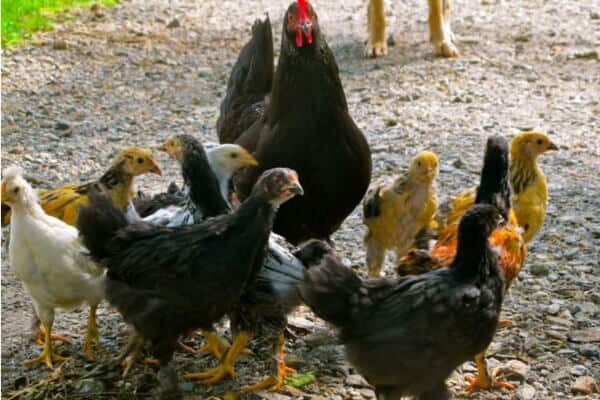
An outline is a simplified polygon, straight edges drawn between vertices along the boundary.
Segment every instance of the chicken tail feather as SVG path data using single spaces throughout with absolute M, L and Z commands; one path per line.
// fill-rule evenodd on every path
M 307 270 L 305 280 L 300 286 L 300 294 L 304 302 L 321 318 L 338 327 L 346 326 L 354 320 L 354 315 L 360 307 L 357 303 L 362 296 L 362 283 L 359 277 L 349 268 L 343 265 L 338 258 L 333 255 L 327 254 L 320 264 Z

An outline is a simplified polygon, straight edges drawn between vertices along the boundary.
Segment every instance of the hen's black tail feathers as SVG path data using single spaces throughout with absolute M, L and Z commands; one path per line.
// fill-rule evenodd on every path
M 132 200 L 134 206 L 138 214 L 143 218 L 148 216 L 163 208 L 170 206 L 180 206 L 185 204 L 186 196 L 173 181 L 168 186 L 167 192 L 158 194 L 151 196 L 139 190 L 137 194 Z
M 343 265 L 338 258 L 328 253 L 319 265 L 311 268 L 307 271 L 305 280 L 300 286 L 300 294 L 302 299 L 313 311 L 316 315 L 338 327 L 343 327 L 353 323 L 358 299 L 362 297 L 367 289 L 363 287 L 361 279 L 349 268 Z
M 488 138 L 485 151 L 484 161 L 481 173 L 480 183 L 477 189 L 475 204 L 488 204 L 496 206 L 505 220 L 508 220 L 508 215 L 511 205 L 510 201 L 511 193 L 509 183 L 509 160 L 508 143 L 506 139 L 501 136 L 496 135 Z
M 319 240 L 310 240 L 300 248 L 290 254 L 285 248 L 272 239 L 269 243 L 268 256 L 264 266 L 261 270 L 257 279 L 257 284 L 267 284 L 275 293 L 280 303 L 284 305 L 286 309 L 291 309 L 299 305 L 301 302 L 298 291 L 298 285 L 304 281 L 306 269 L 318 264 L 326 254 L 333 254 L 333 251 L 329 245 Z
M 271 92 L 274 73 L 272 28 L 268 15 L 264 21 L 256 20 L 252 28 L 252 39 L 243 47 L 233 68 L 228 82 L 226 96 L 221 104 L 220 114 L 217 124 L 217 132 L 222 143 L 233 142 L 256 120 L 262 115 L 266 96 Z
M 104 189 L 99 186 L 95 185 L 90 190 L 88 194 L 89 200 L 89 204 L 81 207 L 77 223 L 77 227 L 83 243 L 89 251 L 92 257 L 96 262 L 103 263 L 104 259 L 110 256 L 109 247 L 109 242 L 118 230 L 128 225 L 128 223 L 125 213 L 118 208 L 113 202 Z

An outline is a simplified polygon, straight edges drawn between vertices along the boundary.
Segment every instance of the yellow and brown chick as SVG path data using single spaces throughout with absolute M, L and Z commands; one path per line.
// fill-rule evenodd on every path
M 367 263 L 370 276 L 379 276 L 387 250 L 394 249 L 398 260 L 403 256 L 413 244 L 416 235 L 420 230 L 429 225 L 437 210 L 437 198 L 434 182 L 438 172 L 438 158 L 435 153 L 428 151 L 422 151 L 412 159 L 408 171 L 398 177 L 392 183 L 376 185 L 369 190 L 363 204 L 363 221 L 367 227 L 367 233 L 364 239 L 367 255 Z
M 545 133 L 537 131 L 526 131 L 519 134 L 511 141 L 510 152 L 510 181 L 513 191 L 511 217 L 516 218 L 517 225 L 523 229 L 523 240 L 528 243 L 537 233 L 541 227 L 545 218 L 548 196 L 546 177 L 537 163 L 538 156 L 550 150 L 557 150 L 558 148 Z M 475 188 L 470 188 L 455 196 L 450 202 L 446 216 L 438 221 L 440 227 L 455 225 L 466 210 L 474 204 L 475 196 Z
M 41 189 L 38 191 L 42 207 L 47 214 L 58 218 L 71 225 L 75 225 L 79 212 L 79 207 L 88 203 L 88 191 L 93 184 L 100 183 L 108 190 L 112 199 L 119 208 L 125 210 L 134 194 L 134 177 L 140 175 L 148 173 L 161 174 L 161 170 L 150 149 L 134 147 L 128 147 L 121 151 L 108 169 L 98 180 L 80 185 L 74 184 L 69 184 L 50 190 Z M 6 212 L 3 219 L 4 224 L 10 224 L 10 212 Z

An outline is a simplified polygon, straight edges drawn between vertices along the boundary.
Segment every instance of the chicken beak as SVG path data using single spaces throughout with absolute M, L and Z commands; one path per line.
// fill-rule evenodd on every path
M 289 189 L 290 192 L 296 195 L 304 195 L 304 191 L 302 187 L 299 182 L 296 182 L 292 184 L 292 185 Z
M 312 28 L 312 23 L 310 20 L 306 19 L 300 23 L 300 27 L 305 36 L 307 36 L 308 37 L 311 32 Z
M 162 173 L 158 164 L 156 160 L 154 159 L 151 160 L 151 161 L 153 165 L 149 172 L 154 174 L 161 175 L 162 175 Z
M 241 161 L 242 166 L 258 166 L 259 162 L 255 159 L 251 153 L 245 150 L 242 152 L 242 156 Z
M 558 150 L 558 146 L 555 143 L 551 142 L 550 142 L 548 146 L 547 150 Z

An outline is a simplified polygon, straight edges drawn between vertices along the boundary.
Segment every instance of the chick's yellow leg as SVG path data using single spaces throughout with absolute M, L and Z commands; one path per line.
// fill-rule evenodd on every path
M 470 376 L 465 376 L 465 380 L 469 383 L 465 389 L 465 391 L 470 392 L 474 390 L 488 390 L 494 388 L 505 388 L 509 390 L 514 390 L 515 386 L 505 381 L 499 380 L 493 381 L 488 373 L 486 360 L 485 359 L 485 351 L 475 356 L 475 361 L 477 368 L 477 376 L 474 377 Z
M 23 365 L 27 366 L 31 366 L 40 363 L 45 363 L 49 369 L 53 369 L 53 362 L 55 361 L 59 362 L 68 360 L 68 357 L 63 357 L 59 355 L 53 351 L 51 333 L 52 324 L 46 325 L 42 324 L 45 336 L 44 340 L 43 349 L 41 353 L 38 357 L 31 359 L 23 361 Z
M 35 338 L 35 341 L 38 345 L 43 346 L 45 345 L 46 337 L 43 327 L 42 329 L 41 326 Z M 61 334 L 51 334 L 50 336 L 50 340 L 54 340 L 61 341 L 64 343 L 71 343 L 69 338 Z
M 384 5 L 384 0 L 367 0 L 368 2 L 367 16 L 368 22 L 368 41 L 365 50 L 366 57 L 378 57 L 387 55 L 387 45 L 385 36 L 386 32 L 386 23 Z
M 195 373 L 189 373 L 183 376 L 187 379 L 196 380 L 200 380 L 205 384 L 215 384 L 219 382 L 228 375 L 234 378 L 237 376 L 234 367 L 235 362 L 243 352 L 247 343 L 248 343 L 252 335 L 248 332 L 242 331 L 235 338 L 230 348 L 225 353 L 218 366 L 203 372 Z
M 295 373 L 296 371 L 285 364 L 285 353 L 284 348 L 285 342 L 283 333 L 279 333 L 276 355 L 277 361 L 277 376 L 272 375 L 255 384 L 243 387 L 242 392 L 247 393 L 262 390 L 277 391 L 284 385 L 286 376 L 291 373 Z
M 83 349 L 89 359 L 94 359 L 93 351 L 94 347 L 100 348 L 99 332 L 97 327 L 96 316 L 97 304 L 90 307 L 87 329 L 83 347 Z

